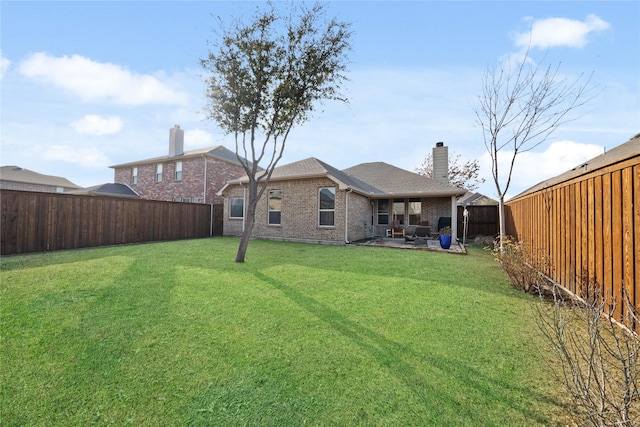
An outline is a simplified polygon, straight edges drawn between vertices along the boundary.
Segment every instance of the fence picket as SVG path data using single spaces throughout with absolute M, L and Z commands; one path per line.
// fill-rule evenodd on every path
M 166 202 L 108 197 L 31 192 L 11 190 L 1 190 L 0 195 L 2 220 L 1 225 L 1 233 L 2 237 L 0 251 L 2 255 L 99 246 L 150 241 L 205 237 L 210 236 L 212 210 L 210 205 Z

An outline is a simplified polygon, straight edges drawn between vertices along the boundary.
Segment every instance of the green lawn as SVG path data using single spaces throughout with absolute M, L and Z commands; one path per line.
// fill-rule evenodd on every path
M 389 426 L 505 426 L 558 425 L 566 422 L 565 410 L 559 402 L 560 390 L 545 368 L 542 339 L 532 324 L 529 297 L 514 290 L 488 252 L 471 247 L 467 256 L 371 247 L 341 247 L 252 240 L 245 264 L 234 263 L 237 238 L 214 238 L 7 257 L 1 259 L 1 304 L 0 423 L 4 426 L 83 426 L 95 424 L 164 426 L 181 425 L 349 426 L 354 425 Z

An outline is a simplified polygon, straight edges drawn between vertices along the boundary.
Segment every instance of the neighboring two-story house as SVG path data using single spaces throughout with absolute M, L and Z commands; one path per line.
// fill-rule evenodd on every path
M 198 203 L 219 204 L 223 203 L 223 197 L 216 194 L 224 185 L 228 181 L 245 174 L 244 170 L 239 162 L 235 153 L 222 146 L 217 146 L 194 150 L 184 151 L 184 131 L 176 124 L 170 131 L 169 138 L 169 151 L 168 155 L 111 166 L 114 170 L 114 183 L 126 184 L 144 199 Z

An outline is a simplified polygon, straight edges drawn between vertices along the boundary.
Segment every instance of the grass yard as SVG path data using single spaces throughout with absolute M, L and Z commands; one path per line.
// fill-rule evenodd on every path
M 1 261 L 0 303 L 1 307 L 0 422 L 3 426 L 126 425 L 153 426 L 356 426 L 522 426 L 567 424 L 560 387 L 545 369 L 544 342 L 533 325 L 529 297 L 515 290 L 487 251 L 471 247 L 467 256 L 427 252 L 351 246 L 340 247 L 252 240 L 245 264 L 234 263 L 237 238 L 216 238 L 5 257 Z

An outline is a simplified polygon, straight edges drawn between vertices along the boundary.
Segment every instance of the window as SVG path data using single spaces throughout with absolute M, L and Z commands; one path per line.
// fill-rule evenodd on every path
M 392 207 L 393 211 L 392 213 L 394 222 L 395 221 L 399 221 L 400 225 L 405 225 L 405 204 L 403 199 L 395 199 L 394 198 Z
M 162 182 L 162 176 L 163 166 L 162 164 L 158 164 L 156 165 L 156 169 L 155 178 L 156 182 Z
M 175 164 L 175 181 L 181 181 L 182 179 L 182 161 L 177 161 Z
M 138 169 L 137 167 L 133 167 L 132 170 L 131 183 L 133 184 L 137 184 L 138 180 Z
M 269 190 L 268 195 L 268 225 L 280 225 L 281 223 L 282 192 L 282 190 Z
M 230 198 L 229 209 L 229 217 L 232 218 L 243 218 L 244 204 L 244 199 L 242 198 Z
M 319 226 L 334 226 L 335 210 L 335 190 L 334 186 L 329 188 L 321 188 L 319 191 Z
M 409 217 L 409 225 L 421 225 L 421 201 L 419 198 L 413 199 L 409 199 L 408 209 Z
M 382 199 L 378 200 L 378 224 L 381 225 L 388 225 L 389 223 L 389 200 L 387 199 Z
M 56 193 L 64 193 L 64 188 L 62 187 L 56 187 Z

